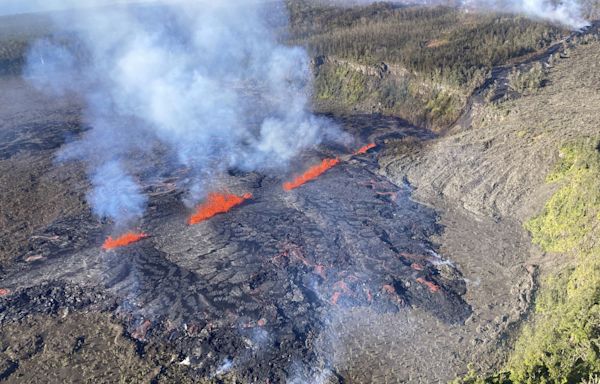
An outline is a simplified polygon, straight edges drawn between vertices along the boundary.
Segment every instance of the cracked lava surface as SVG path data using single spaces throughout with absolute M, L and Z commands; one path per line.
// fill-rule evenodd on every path
M 440 265 L 451 265 L 440 256 L 430 238 L 441 231 L 433 210 L 411 200 L 410 185 L 395 185 L 377 173 L 377 148 L 367 145 L 350 157 L 351 149 L 326 146 L 306 155 L 299 163 L 298 172 L 279 177 L 233 171 L 219 179 L 219 184 L 238 196 L 247 193 L 253 196 L 232 209 L 191 225 L 185 220 L 193 212 L 181 203 L 184 188 L 185 170 L 164 169 L 160 178 L 142 180 L 151 203 L 139 227 L 144 235 L 124 247 L 102 250 L 102 241 L 111 231 L 110 226 L 86 214 L 58 219 L 31 238 L 29 248 L 19 257 L 21 261 L 3 270 L 3 288 L 7 293 L 3 319 L 18 315 L 18 309 L 29 308 L 21 295 L 9 296 L 13 292 L 26 292 L 33 296 L 44 283 L 62 289 L 66 283 L 100 292 L 99 296 L 80 300 L 76 307 L 96 306 L 122 317 L 130 336 L 142 344 L 150 341 L 171 343 L 180 355 L 188 358 L 199 378 L 222 373 L 224 364 L 243 380 L 281 382 L 299 368 L 306 371 L 335 369 L 331 355 L 323 345 L 330 334 L 324 331 L 333 320 L 343 318 L 345 311 L 360 308 L 379 313 L 409 312 L 415 309 L 426 311 L 445 323 L 461 323 L 469 316 L 471 309 L 462 298 L 466 288 L 460 272 L 451 266 L 452 273 L 439 273 Z M 368 128 L 345 127 L 361 141 L 383 145 L 386 137 L 416 136 L 425 139 L 428 133 L 401 126 L 393 128 L 367 119 Z M 343 161 L 314 179 L 289 191 L 282 189 L 282 183 L 300 173 L 307 164 L 317 164 L 321 159 L 344 157 Z M 62 136 L 53 130 L 32 131 L 32 137 L 60 145 Z M 16 140 L 2 152 L 8 156 L 21 145 L 30 145 L 25 138 L 21 144 Z

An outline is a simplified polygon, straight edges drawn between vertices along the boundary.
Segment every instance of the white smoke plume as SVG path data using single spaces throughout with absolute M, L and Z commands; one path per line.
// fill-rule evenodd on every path
M 119 4 L 132 3 L 137 0 L 2 0 L 0 7 L 0 15 L 5 15 L 29 13 L 40 12 L 59 11 L 77 8 L 86 8 Z
M 447 5 L 458 6 L 465 9 L 474 9 L 480 11 L 505 12 L 523 15 L 533 19 L 549 21 L 575 30 L 579 30 L 591 24 L 582 16 L 582 8 L 579 0 L 392 0 L 389 2 L 410 5 Z M 318 2 L 340 6 L 346 6 L 367 5 L 376 2 L 375 0 L 314 0 Z
M 284 46 L 278 42 L 272 27 L 266 21 L 264 6 L 251 1 L 221 2 L 187 0 L 167 3 L 105 5 L 101 0 L 84 4 L 97 7 L 56 13 L 57 35 L 51 39 L 38 42 L 31 50 L 25 75 L 37 87 L 57 93 L 74 92 L 86 100 L 87 110 L 85 116 L 91 128 L 81 139 L 67 146 L 61 154 L 61 159 L 82 159 L 88 164 L 94 189 L 88 196 L 95 214 L 111 218 L 120 225 L 143 215 L 145 200 L 136 181 L 135 164 L 154 153 L 158 145 L 196 176 L 196 184 L 190 190 L 202 191 L 212 176 L 233 167 L 248 170 L 282 168 L 301 151 L 319 143 L 334 131 L 326 121 L 307 112 L 311 87 L 311 76 L 308 57 L 303 48 Z M 52 0 L 54 8 L 68 8 L 73 2 Z M 271 3 L 270 18 L 277 11 L 285 18 L 282 6 Z
M 544 20 L 565 26 L 574 30 L 579 30 L 591 24 L 582 16 L 582 11 L 580 3 L 576 0 L 562 0 L 558 1 L 544 0 L 464 0 L 461 5 L 466 8 L 471 8 L 496 11 L 499 12 L 507 12 L 525 15 L 533 19 Z

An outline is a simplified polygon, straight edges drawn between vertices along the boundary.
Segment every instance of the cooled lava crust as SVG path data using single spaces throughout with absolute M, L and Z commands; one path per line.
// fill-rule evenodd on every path
M 223 371 L 224 362 L 240 380 L 282 382 L 298 367 L 332 368 L 318 345 L 330 320 L 357 306 L 380 312 L 424 310 L 449 323 L 462 323 L 472 311 L 462 298 L 467 288 L 459 270 L 438 251 L 429 238 L 443 230 L 436 222 L 436 212 L 410 199 L 410 185 L 395 185 L 378 174 L 377 152 L 385 148 L 387 139 L 413 136 L 418 141 L 430 138 L 431 134 L 407 126 L 398 120 L 376 116 L 364 116 L 338 122 L 357 139 L 358 146 L 372 141 L 378 146 L 364 154 L 349 156 L 351 149 L 333 145 L 306 154 L 294 165 L 297 171 L 324 158 L 342 157 L 342 162 L 316 179 L 288 192 L 281 185 L 295 172 L 274 176 L 230 170 L 217 184 L 236 193 L 251 193 L 253 198 L 227 212 L 193 226 L 185 222 L 192 209 L 181 202 L 186 189 L 186 171 L 155 164 L 150 177 L 139 176 L 152 200 L 140 227 L 149 236 L 134 244 L 106 252 L 100 245 L 111 230 L 110 223 L 100 222 L 88 212 L 58 220 L 30 239 L 29 246 L 2 274 L 3 287 L 12 293 L 0 298 L 0 322 L 14 321 L 30 313 L 56 313 L 60 308 L 109 310 L 122 318 L 129 336 L 137 341 L 142 352 L 146 343 L 169 343 L 183 358 L 188 357 L 195 376 L 208 378 Z M 12 157 L 22 147 L 36 151 L 35 146 L 61 145 L 67 132 L 57 132 L 58 127 L 29 127 L 26 137 L 1 148 L 0 158 Z M 75 135 L 83 132 L 82 128 L 65 126 Z

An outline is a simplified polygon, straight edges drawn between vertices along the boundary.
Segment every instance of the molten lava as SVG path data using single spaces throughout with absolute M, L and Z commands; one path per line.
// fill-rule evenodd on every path
M 342 294 L 341 292 L 337 291 L 333 293 L 331 300 L 330 299 L 331 304 L 336 305 L 338 301 Z
M 336 158 L 334 159 L 324 159 L 321 163 L 317 165 L 312 167 L 304 173 L 293 180 L 289 182 L 285 182 L 283 185 L 284 190 L 289 191 L 299 187 L 309 181 L 315 179 L 321 175 L 328 170 L 339 164 L 340 160 Z
M 116 248 L 123 247 L 136 242 L 149 236 L 144 233 L 139 233 L 129 232 L 115 239 L 110 236 L 104 241 L 102 248 L 106 250 L 114 249 Z
M 144 341 L 146 340 L 146 336 L 148 332 L 152 325 L 151 321 L 150 320 L 146 320 L 132 332 L 131 337 L 139 341 Z
M 439 291 L 440 289 L 440 287 L 436 284 L 421 277 L 420 277 L 416 279 L 417 282 L 426 286 L 428 286 L 427 287 L 431 293 L 435 293 Z
M 245 201 L 252 198 L 252 194 L 248 193 L 241 196 L 230 194 L 210 193 L 204 203 L 198 206 L 196 212 L 188 219 L 188 224 L 192 225 L 197 224 L 218 214 L 225 213 L 229 211 L 233 208 L 241 204 Z
M 343 280 L 339 280 L 341 281 L 336 282 L 333 286 L 335 290 L 330 300 L 331 304 L 336 305 L 342 295 L 351 295 L 352 293 L 351 289 L 348 286 Z
M 354 153 L 354 155 L 358 155 L 367 153 L 369 150 L 376 147 L 376 144 L 372 143 L 371 143 L 362 147 Z

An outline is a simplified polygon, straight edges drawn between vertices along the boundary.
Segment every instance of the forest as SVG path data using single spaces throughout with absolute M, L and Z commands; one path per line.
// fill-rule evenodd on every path
M 549 46 L 567 32 L 556 26 L 514 15 L 470 12 L 452 7 L 411 7 L 388 3 L 376 3 L 364 6 L 341 7 L 310 1 L 288 1 L 291 34 L 289 43 L 305 46 L 311 55 L 326 64 L 316 69 L 315 98 L 321 109 L 345 112 L 354 108 L 362 112 L 373 111 L 400 116 L 414 124 L 442 128 L 454 122 L 472 90 L 482 83 L 492 68 Z M 363 67 L 381 67 L 382 62 L 388 70 L 373 77 Z

